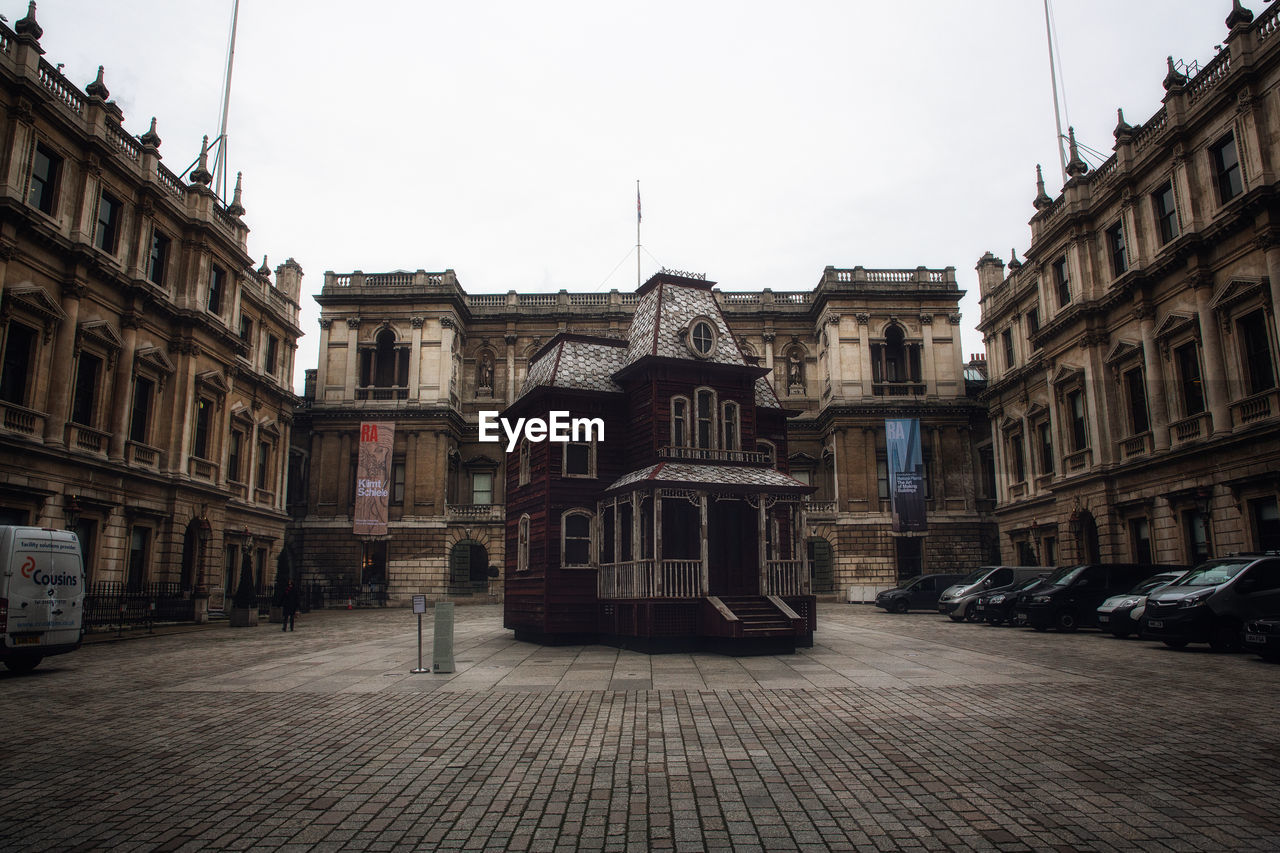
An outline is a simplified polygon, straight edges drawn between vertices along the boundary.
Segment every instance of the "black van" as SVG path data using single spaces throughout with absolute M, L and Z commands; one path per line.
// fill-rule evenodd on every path
M 1280 554 L 1268 552 L 1243 554 L 1211 560 L 1201 564 L 1173 583 L 1149 595 L 1141 625 L 1143 638 L 1160 640 L 1170 647 L 1181 648 L 1191 642 L 1207 642 L 1216 651 L 1234 651 L 1239 647 L 1242 627 L 1252 620 L 1280 612 Z
M 962 574 L 927 574 L 918 576 L 900 587 L 880 592 L 876 597 L 875 604 L 891 613 L 904 613 L 911 609 L 936 609 L 940 595 L 946 589 L 964 578 Z
M 1140 582 L 1158 573 L 1187 569 L 1183 566 L 1148 564 L 1111 563 L 1107 564 L 1087 564 L 1062 568 L 1049 577 L 1045 586 L 1036 591 L 1027 603 L 1027 622 L 1036 631 L 1045 631 L 1051 626 L 1067 633 L 1083 626 L 1097 626 L 1097 609 L 1107 598 L 1127 591 Z

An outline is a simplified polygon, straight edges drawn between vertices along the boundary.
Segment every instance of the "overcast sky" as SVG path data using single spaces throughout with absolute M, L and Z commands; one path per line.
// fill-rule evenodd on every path
M 1051 196 L 1061 188 L 1041 0 L 963 0 L 949 3 L 845 2 L 500 2 L 241 0 L 229 125 L 231 172 L 243 171 L 250 253 L 275 265 L 292 255 L 306 271 L 296 385 L 316 361 L 318 293 L 325 271 L 455 270 L 468 293 L 635 288 L 635 180 L 643 194 L 643 277 L 662 267 L 704 272 L 725 290 L 811 290 L 825 266 L 874 268 L 955 267 L 962 290 L 966 352 L 980 351 L 975 263 L 988 248 L 1004 259 L 1029 243 L 1035 164 L 1043 163 Z M 83 88 L 105 64 L 105 81 L 135 136 L 157 115 L 165 164 L 181 173 L 197 155 L 202 134 L 216 136 L 232 0 L 41 0 L 38 11 L 47 58 Z M 1134 125 L 1159 109 L 1166 56 L 1207 64 L 1225 35 L 1231 0 L 1058 0 L 1054 5 L 1067 112 L 1081 142 L 1110 154 L 1117 105 Z M 25 13 L 25 2 L 0 0 L 10 26 Z

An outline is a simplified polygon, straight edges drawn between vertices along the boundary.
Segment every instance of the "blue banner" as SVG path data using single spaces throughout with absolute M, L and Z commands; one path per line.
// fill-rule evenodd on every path
M 919 419 L 886 419 L 886 438 L 887 462 L 892 512 L 892 530 L 897 531 L 922 531 L 927 530 L 924 473 L 920 440 Z

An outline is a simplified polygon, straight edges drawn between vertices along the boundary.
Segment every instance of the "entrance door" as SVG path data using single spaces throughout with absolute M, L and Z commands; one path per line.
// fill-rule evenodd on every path
M 922 570 L 922 539 L 917 537 L 896 537 L 895 541 L 898 578 L 900 583 L 921 574 Z
M 708 524 L 708 569 L 711 595 L 760 595 L 758 552 L 758 512 L 743 500 L 718 500 L 709 501 Z
M 807 542 L 808 553 L 812 574 L 812 591 L 817 594 L 834 592 L 833 551 L 829 542 L 824 537 L 810 537 Z
M 486 592 L 488 588 L 488 562 L 487 551 L 480 543 L 472 540 L 455 543 L 450 553 L 450 594 L 459 595 L 468 595 L 474 592 Z

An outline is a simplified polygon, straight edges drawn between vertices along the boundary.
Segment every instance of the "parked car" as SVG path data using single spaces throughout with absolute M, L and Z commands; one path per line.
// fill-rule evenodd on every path
M 1192 642 L 1206 642 L 1216 651 L 1231 651 L 1239 648 L 1242 629 L 1247 623 L 1280 613 L 1280 553 L 1234 555 L 1205 562 L 1164 588 L 1150 594 L 1141 623 L 1144 637 L 1161 640 L 1170 647 L 1181 648 Z
M 1055 573 L 1050 579 L 1051 583 L 1034 593 L 1027 603 L 1027 622 L 1036 631 L 1044 631 L 1053 626 L 1064 632 L 1072 632 L 1083 626 L 1097 625 L 1097 608 L 1109 597 L 1122 593 L 1155 574 L 1175 570 L 1186 571 L 1186 566 L 1122 563 L 1099 563 L 1069 567 L 1067 571 Z
M 902 586 L 880 592 L 875 599 L 875 604 L 889 612 L 896 613 L 904 613 L 911 609 L 935 609 L 942 591 L 965 576 L 958 574 L 927 574 L 918 576 Z
M 976 621 L 972 616 L 972 606 L 981 595 L 997 590 L 1005 590 L 1030 577 L 1037 577 L 1045 571 L 1042 567 L 1008 566 L 985 566 L 977 569 L 961 580 L 943 591 L 938 602 L 938 612 L 949 615 L 952 620 L 957 622 L 965 620 Z
M 1145 609 L 1145 604 L 1149 593 L 1165 586 L 1180 577 L 1185 572 L 1171 571 L 1155 575 L 1142 581 L 1126 593 L 1108 598 L 1097 609 L 1097 621 L 1099 628 L 1110 631 L 1116 638 L 1125 638 L 1140 630 L 1140 619 Z
M 975 621 L 984 621 L 995 626 L 1015 623 L 1015 610 L 1019 598 L 1043 586 L 1047 576 L 1042 575 L 1028 579 L 1010 589 L 995 591 L 982 595 L 976 601 L 973 607 Z
M 1280 614 L 1249 621 L 1245 626 L 1241 636 L 1244 649 L 1255 653 L 1267 660 L 1274 662 L 1280 662 Z
M 8 669 L 17 672 L 30 672 L 47 656 L 71 652 L 81 647 L 85 582 L 79 541 L 74 533 L 36 527 L 0 526 L 0 659 Z

